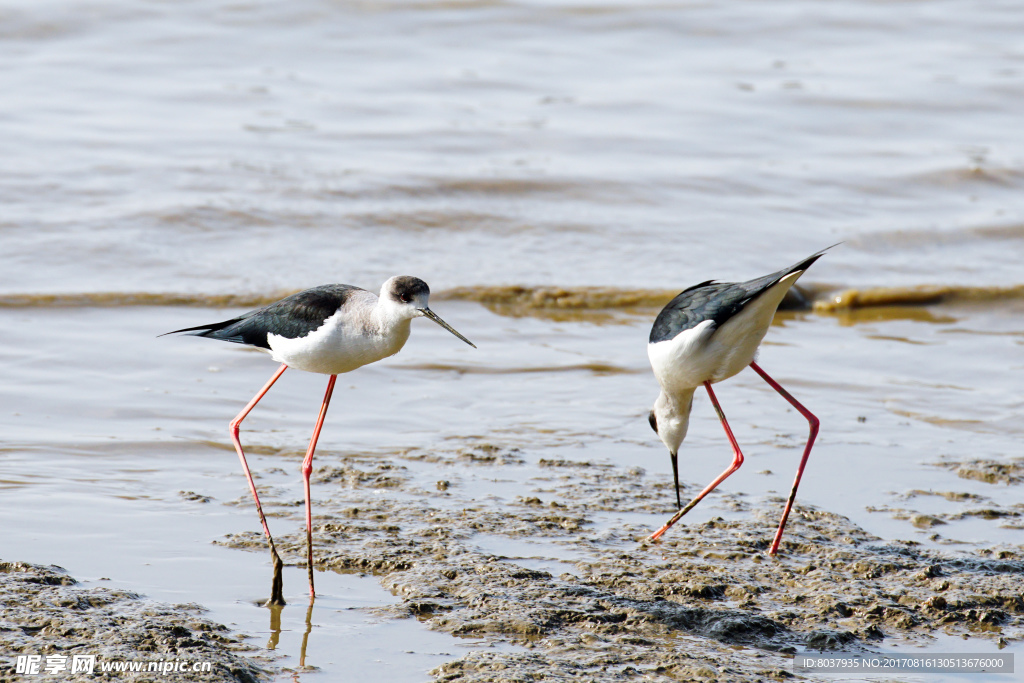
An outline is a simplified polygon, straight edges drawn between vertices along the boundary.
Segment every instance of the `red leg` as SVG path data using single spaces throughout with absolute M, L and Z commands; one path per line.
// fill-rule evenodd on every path
M 728 468 L 713 481 L 690 502 L 671 517 L 666 524 L 650 536 L 650 540 L 657 540 L 683 516 L 699 503 L 702 499 L 742 465 L 744 457 L 713 391 L 710 382 L 703 382 L 714 407 L 720 419 L 734 452 L 734 459 Z
M 766 373 L 753 361 L 750 366 L 774 389 L 779 393 L 809 421 L 809 437 L 795 477 L 794 483 L 777 531 L 769 551 L 773 556 L 777 552 L 785 526 L 794 503 L 797 490 L 814 442 L 818 432 L 820 423 L 817 417 L 808 410 Z
M 271 550 L 274 567 L 274 580 L 272 586 L 272 594 L 268 604 L 284 604 L 281 577 L 281 569 L 283 564 L 274 544 L 258 495 L 257 489 L 248 466 L 242 446 L 239 439 L 240 424 L 256 405 L 270 389 L 288 367 L 286 364 L 282 364 L 266 384 L 235 418 L 230 423 L 230 432 L 233 443 L 240 460 L 256 505 L 260 520 L 265 532 Z
M 276 554 L 272 538 L 258 496 L 257 490 L 245 457 L 243 449 L 239 440 L 239 429 L 241 423 L 289 366 L 282 364 L 266 384 L 246 406 L 230 423 L 230 431 L 232 440 L 239 457 L 249 484 L 257 509 L 259 516 L 272 550 Z
M 307 563 L 311 598 L 315 597 L 313 569 L 312 534 L 311 527 L 312 521 L 310 480 L 314 452 L 324 421 L 336 381 L 336 375 L 331 375 L 327 387 L 324 399 L 308 449 L 302 465 L 302 471 L 304 482 L 306 505 L 307 541 Z

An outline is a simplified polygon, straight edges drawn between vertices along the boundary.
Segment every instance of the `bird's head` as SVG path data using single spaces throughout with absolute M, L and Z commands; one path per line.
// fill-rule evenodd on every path
M 428 301 L 430 292 L 428 284 L 421 279 L 411 276 L 394 276 L 384 283 L 381 290 L 380 299 L 396 316 L 406 320 L 418 317 L 427 317 L 469 345 L 476 346 L 444 321 L 428 307 Z
M 671 400 L 663 391 L 659 396 L 649 414 L 649 422 L 652 428 L 656 432 L 668 449 L 671 455 L 676 455 L 687 433 L 692 402 L 692 393 L 689 394 L 681 404 Z
M 426 282 L 418 278 L 410 276 L 394 276 L 387 280 L 382 286 L 380 298 L 405 318 L 410 319 L 423 315 L 422 310 L 429 310 L 428 303 L 430 292 L 429 287 Z

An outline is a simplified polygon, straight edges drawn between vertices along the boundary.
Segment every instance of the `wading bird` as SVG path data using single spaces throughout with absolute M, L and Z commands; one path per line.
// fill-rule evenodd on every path
M 672 465 L 679 511 L 651 536 L 651 540 L 657 540 L 677 521 L 742 465 L 744 458 L 711 385 L 736 375 L 748 365 L 800 412 L 809 422 L 810 432 L 790 495 L 769 552 L 776 554 L 806 464 L 819 427 L 819 420 L 765 372 L 755 361 L 758 348 L 785 294 L 801 275 L 823 254 L 826 249 L 778 272 L 742 283 L 703 282 L 680 292 L 657 316 L 649 338 L 648 355 L 661 391 L 649 416 L 651 426 L 669 450 Z M 683 508 L 679 492 L 678 451 L 687 433 L 694 392 L 703 384 L 733 448 L 734 458 L 730 466 Z
M 275 569 L 270 604 L 283 604 L 282 563 L 275 546 L 239 438 L 239 428 L 242 421 L 288 368 L 329 375 L 327 389 L 302 467 L 305 491 L 305 507 L 307 534 L 307 561 L 311 599 L 314 595 L 310 482 L 314 452 L 332 394 L 337 375 L 396 354 L 409 339 L 411 319 L 418 317 L 427 317 L 469 345 L 476 347 L 428 308 L 429 287 L 423 280 L 409 276 L 395 276 L 383 283 L 379 297 L 364 289 L 344 284 L 323 285 L 297 293 L 264 307 L 226 321 L 176 330 L 167 334 L 183 333 L 252 346 L 267 352 L 281 365 L 266 384 L 230 423 L 230 434 L 246 475 L 272 554 Z

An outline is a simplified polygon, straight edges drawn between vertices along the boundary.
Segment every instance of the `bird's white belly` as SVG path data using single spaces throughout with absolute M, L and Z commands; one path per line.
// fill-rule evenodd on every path
M 324 374 L 342 374 L 395 354 L 403 347 L 409 336 L 410 329 L 409 320 L 386 336 L 367 331 L 362 325 L 346 324 L 340 311 L 324 321 L 321 327 L 303 337 L 291 339 L 273 334 L 268 334 L 268 341 L 273 359 L 295 369 Z
M 707 321 L 668 340 L 648 345 L 648 353 L 654 372 L 663 390 L 673 393 L 700 386 L 706 381 L 713 383 L 722 381 L 737 374 L 755 360 L 757 350 L 769 327 L 779 304 L 787 291 L 803 271 L 785 277 L 717 329 L 712 321 Z

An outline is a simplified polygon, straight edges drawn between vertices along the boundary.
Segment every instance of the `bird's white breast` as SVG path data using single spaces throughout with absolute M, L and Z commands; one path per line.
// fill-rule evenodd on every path
M 700 386 L 707 374 L 706 361 L 702 356 L 702 351 L 709 337 L 715 332 L 716 328 L 713 321 L 707 319 L 695 327 L 681 332 L 673 338 L 648 345 L 648 355 L 655 375 L 663 389 L 672 394 L 685 389 Z

